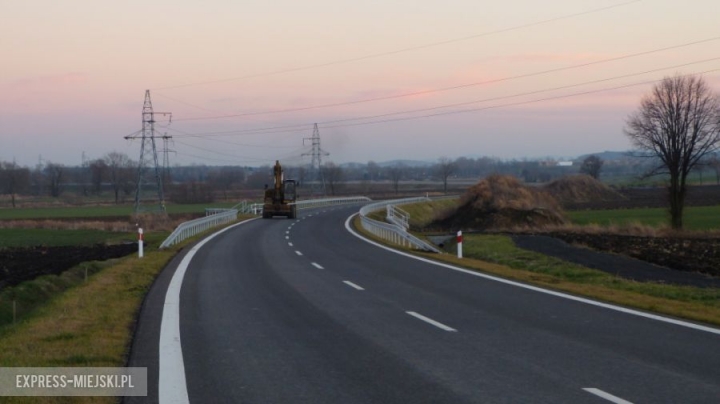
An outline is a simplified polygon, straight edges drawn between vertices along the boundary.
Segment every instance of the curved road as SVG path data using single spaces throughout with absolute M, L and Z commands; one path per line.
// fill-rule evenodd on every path
M 720 403 L 720 330 L 684 323 L 676 324 L 514 285 L 406 257 L 361 240 L 346 229 L 346 220 L 358 206 L 302 213 L 298 220 L 256 220 L 230 228 L 196 250 L 185 271 L 179 294 L 179 326 L 173 326 L 172 278 L 184 269 L 179 255 L 160 276 L 148 295 L 139 320 L 129 366 L 148 366 L 149 397 L 126 397 L 125 403 L 155 402 L 228 403 L 681 403 Z

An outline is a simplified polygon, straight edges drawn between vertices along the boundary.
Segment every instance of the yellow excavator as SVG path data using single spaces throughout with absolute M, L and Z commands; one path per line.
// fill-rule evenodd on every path
M 283 169 L 277 160 L 273 169 L 274 183 L 274 187 L 270 189 L 266 188 L 265 192 L 263 210 L 263 218 L 266 219 L 276 216 L 285 216 L 288 218 L 293 219 L 297 217 L 297 208 L 295 204 L 297 196 L 296 193 L 296 180 L 283 180 Z

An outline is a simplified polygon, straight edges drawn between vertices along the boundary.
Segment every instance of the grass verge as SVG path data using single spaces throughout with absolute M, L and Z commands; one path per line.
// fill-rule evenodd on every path
M 580 225 L 597 224 L 605 226 L 616 225 L 625 225 L 635 223 L 657 227 L 666 226 L 669 222 L 669 215 L 667 209 L 659 208 L 640 208 L 636 209 L 587 210 L 577 211 L 567 211 L 566 214 L 574 224 Z M 685 229 L 701 231 L 720 229 L 720 205 L 715 206 L 693 207 L 686 207 L 683 219 Z
M 517 248 L 508 236 L 488 235 L 465 235 L 463 239 L 463 250 L 465 258 L 461 259 L 451 254 L 434 254 L 412 251 L 413 254 L 437 261 L 451 264 L 468 269 L 550 289 L 652 312 L 716 325 L 720 325 L 720 289 L 711 289 L 640 282 L 632 281 L 541 254 Z M 364 236 L 389 246 L 390 244 L 373 236 L 361 228 L 358 216 L 353 222 L 356 229 Z
M 0 327 L 0 366 L 10 367 L 15 366 L 41 367 L 52 366 L 124 366 L 137 314 L 145 296 L 156 277 L 178 251 L 187 244 L 208 233 L 205 233 L 166 250 L 148 250 L 142 260 L 133 255 L 121 259 L 89 276 L 88 280 L 67 288 L 64 292 L 50 293 L 46 301 L 16 324 Z M 3 403 L 113 403 L 117 400 L 112 397 L 3 397 Z

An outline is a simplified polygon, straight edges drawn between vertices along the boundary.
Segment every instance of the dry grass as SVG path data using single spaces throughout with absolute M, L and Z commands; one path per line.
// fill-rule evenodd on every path
M 64 366 L 113 367 L 125 365 L 137 314 L 147 291 L 159 273 L 182 247 L 203 236 L 204 234 L 167 249 L 146 251 L 145 258 L 140 259 L 135 256 L 122 259 L 116 264 L 89 277 L 88 281 L 59 295 L 17 324 L 0 328 L 0 366 L 44 367 L 49 366 Z M 116 403 L 115 397 L 3 397 L 3 403 Z
M 470 188 L 461 197 L 456 210 L 446 210 L 445 216 L 439 216 L 433 227 L 472 230 L 504 229 L 513 227 L 536 228 L 551 224 L 567 224 L 562 208 L 552 196 L 542 190 L 526 186 L 513 176 L 501 175 L 491 175 Z
M 41 229 L 64 230 L 96 230 L 114 232 L 129 232 L 134 230 L 135 226 L 128 222 L 119 221 L 75 220 L 70 221 L 54 220 L 11 220 L 7 221 L 0 221 L 0 228 L 9 229 Z

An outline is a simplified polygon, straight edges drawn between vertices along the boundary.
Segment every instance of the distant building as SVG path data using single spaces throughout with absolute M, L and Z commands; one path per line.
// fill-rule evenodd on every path
M 571 161 L 559 161 L 558 163 L 557 161 L 557 166 L 564 167 L 569 167 L 573 166 L 573 162 Z

